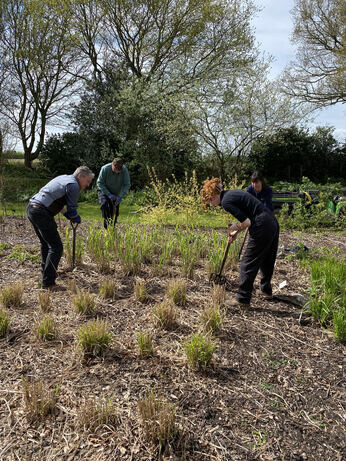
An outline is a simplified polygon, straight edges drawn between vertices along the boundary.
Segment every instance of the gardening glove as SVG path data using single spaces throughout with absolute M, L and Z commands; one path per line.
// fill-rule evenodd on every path
M 116 205 L 117 207 L 120 203 L 122 199 L 122 198 L 121 194 L 120 197 L 119 195 L 116 201 Z
M 80 215 L 78 215 L 76 216 L 72 218 L 71 217 L 71 222 L 79 224 L 81 223 L 81 219 Z
M 114 201 L 116 197 L 114 194 L 109 193 L 108 195 L 107 193 L 107 197 L 112 201 Z
M 76 212 L 76 210 L 69 210 L 65 212 L 64 215 L 66 218 L 74 222 L 78 222 L 76 221 L 73 220 L 78 218 L 80 223 L 80 217 Z

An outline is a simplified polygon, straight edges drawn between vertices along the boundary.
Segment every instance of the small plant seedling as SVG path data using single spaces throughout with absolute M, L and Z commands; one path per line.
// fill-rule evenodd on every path
M 92 320 L 78 330 L 77 339 L 79 345 L 84 353 L 88 355 L 97 356 L 102 354 L 109 346 L 111 337 L 111 333 L 109 331 L 107 322 L 97 319 L 96 320 Z
M 18 283 L 13 283 L 13 284 L 6 286 L 0 290 L 0 298 L 2 303 L 6 308 L 13 307 L 18 307 L 20 306 L 22 302 L 23 292 L 24 291 L 23 286 Z
M 91 398 L 85 401 L 78 407 L 77 414 L 77 423 L 79 428 L 91 432 L 96 432 L 98 428 L 105 426 L 115 429 L 119 423 L 119 416 L 117 408 L 113 400 L 104 396 L 96 398 Z
M 159 452 L 163 453 L 168 444 L 172 442 L 177 435 L 178 431 L 176 425 L 176 406 L 171 402 L 163 400 L 156 396 L 154 392 L 149 392 L 138 401 L 138 410 L 143 430 L 147 439 L 159 447 Z
M 51 391 L 42 381 L 38 381 L 30 383 L 24 377 L 22 381 L 24 405 L 26 417 L 31 422 L 40 422 L 45 420 L 48 416 L 53 414 L 56 406 L 58 391 L 59 393 L 59 386 L 56 387 L 55 391 Z
M 116 289 L 117 288 L 116 283 L 113 279 L 109 278 L 107 278 L 101 282 L 99 288 L 100 293 L 103 298 L 106 299 L 113 299 L 115 295 Z
M 10 319 L 6 311 L 4 310 L 0 310 L 0 338 L 4 337 L 6 334 L 8 330 L 10 323 Z
M 41 321 L 37 322 L 35 325 L 35 333 L 37 338 L 41 340 L 48 341 L 52 340 L 56 338 L 58 334 L 58 330 L 55 324 L 54 319 L 50 316 L 46 316 L 41 319 Z
M 215 332 L 219 330 L 223 322 L 223 317 L 220 311 L 219 307 L 213 305 L 211 306 L 207 306 L 202 310 L 200 319 L 202 324 L 205 331 Z
M 187 290 L 186 281 L 184 280 L 173 280 L 171 281 L 170 281 L 167 287 L 167 294 L 170 299 L 174 302 L 174 304 L 182 306 L 186 305 L 186 294 Z
M 94 313 L 95 305 L 95 300 L 94 295 L 90 294 L 90 292 L 89 291 L 85 292 L 78 290 L 77 294 L 74 296 L 73 301 L 73 305 L 76 312 L 82 315 L 87 315 L 85 316 L 91 315 Z
M 153 348 L 152 337 L 151 333 L 145 332 L 138 332 L 137 337 L 137 341 L 139 352 L 142 357 L 149 357 L 153 355 Z
M 184 349 L 188 362 L 192 368 L 198 370 L 202 370 L 206 369 L 209 365 L 211 361 L 216 345 L 212 340 L 209 334 L 204 335 L 200 333 L 195 333 L 190 339 L 190 340 L 184 343 Z
M 134 291 L 135 299 L 140 302 L 143 303 L 147 302 L 148 298 L 148 295 L 146 287 L 145 282 L 141 280 L 136 280 L 134 287 Z
M 152 310 L 153 315 L 156 326 L 169 330 L 173 328 L 177 317 L 177 313 L 175 305 L 170 299 L 167 299 L 162 302 L 154 306 Z
M 44 312 L 49 312 L 50 310 L 51 305 L 50 302 L 50 295 L 49 291 L 43 290 L 44 291 L 39 291 L 38 296 L 40 307 L 43 313 Z

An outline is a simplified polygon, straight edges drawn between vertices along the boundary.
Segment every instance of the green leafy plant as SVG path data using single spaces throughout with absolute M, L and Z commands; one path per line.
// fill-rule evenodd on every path
M 152 310 L 153 315 L 155 324 L 160 327 L 169 330 L 173 328 L 175 324 L 177 316 L 177 313 L 175 305 L 170 299 L 167 299 L 162 302 L 155 305 Z
M 158 397 L 154 392 L 149 392 L 138 400 L 138 410 L 144 434 L 148 440 L 158 446 L 160 454 L 164 451 L 168 444 L 173 442 L 178 432 L 176 425 L 176 406 L 170 402 Z
M 26 261 L 30 261 L 36 263 L 40 262 L 40 255 L 37 253 L 34 254 L 27 251 L 23 245 L 14 245 L 14 246 L 11 252 L 7 257 L 7 259 L 14 259 L 21 263 L 25 262 Z
M 88 316 L 93 314 L 95 309 L 95 297 L 88 291 L 85 292 L 78 290 L 77 294 L 74 296 L 72 301 L 73 303 L 74 308 L 79 314 Z
M 170 299 L 174 302 L 174 304 L 182 306 L 186 305 L 187 300 L 186 297 L 187 288 L 186 281 L 184 280 L 180 280 L 174 279 L 169 282 L 167 288 L 167 294 Z
M 4 337 L 6 334 L 8 330 L 11 321 L 6 311 L 2 310 L 0 310 L 0 338 Z
M 23 293 L 24 289 L 22 285 L 18 283 L 14 283 L 12 284 L 7 286 L 1 289 L 0 294 L 0 298 L 3 304 L 6 308 L 13 307 L 18 307 L 21 305 L 22 301 Z
M 39 321 L 35 323 L 35 333 L 38 339 L 48 341 L 52 340 L 56 338 L 58 334 L 58 330 L 53 318 L 54 317 L 48 316 L 44 317 Z
M 183 347 L 189 364 L 193 368 L 197 370 L 203 370 L 207 368 L 210 364 L 214 351 L 216 347 L 216 343 L 212 340 L 209 334 L 204 335 L 200 333 L 197 333 L 192 335 L 189 341 L 185 342 Z
M 52 392 L 42 381 L 30 382 L 23 378 L 22 381 L 24 408 L 27 419 L 31 422 L 40 422 L 45 420 L 49 416 L 53 414 L 56 407 L 57 397 L 59 390 L 59 386 Z
M 109 346 L 111 337 L 111 333 L 109 331 L 107 322 L 102 320 L 96 319 L 97 320 L 92 320 L 78 330 L 77 336 L 77 340 L 79 345 L 84 353 L 88 355 L 98 356 L 102 354 Z
M 140 355 L 143 357 L 148 357 L 153 355 L 153 349 L 152 334 L 148 332 L 138 332 L 137 337 L 137 343 Z

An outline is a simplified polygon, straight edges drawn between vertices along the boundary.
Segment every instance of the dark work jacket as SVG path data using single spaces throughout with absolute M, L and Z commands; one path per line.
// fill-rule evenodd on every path
M 274 207 L 272 201 L 273 191 L 271 187 L 269 186 L 265 186 L 260 192 L 256 192 L 252 185 L 249 185 L 246 191 L 255 197 L 262 202 L 264 206 L 272 211 L 274 211 Z

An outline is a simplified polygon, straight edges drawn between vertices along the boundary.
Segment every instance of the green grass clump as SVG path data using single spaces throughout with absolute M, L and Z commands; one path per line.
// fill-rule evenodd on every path
M 21 263 L 25 262 L 26 261 L 30 261 L 35 263 L 39 263 L 41 260 L 40 254 L 38 253 L 33 254 L 33 253 L 28 252 L 23 245 L 15 245 L 12 250 L 10 254 L 7 257 L 7 259 L 14 259 Z
M 170 299 L 167 299 L 162 302 L 155 305 L 152 310 L 153 315 L 156 326 L 169 330 L 173 328 L 175 324 L 177 316 L 177 313 L 175 305 Z
M 209 331 L 213 333 L 219 330 L 223 322 L 223 316 L 220 311 L 219 307 L 212 305 L 211 306 L 207 306 L 202 310 L 200 318 L 203 328 L 205 331 L 209 332 Z
M 146 438 L 157 446 L 161 455 L 164 452 L 166 447 L 173 442 L 178 432 L 176 425 L 176 406 L 172 403 L 156 396 L 154 392 L 149 392 L 138 401 L 138 410 L 143 431 Z
M 13 307 L 18 307 L 21 305 L 22 301 L 23 293 L 24 289 L 22 285 L 18 283 L 14 283 L 12 284 L 7 286 L 1 289 L 0 294 L 0 298 L 2 303 L 6 308 Z
M 184 351 L 186 355 L 188 362 L 192 368 L 198 370 L 202 370 L 206 369 L 209 365 L 211 361 L 216 345 L 211 338 L 209 334 L 204 335 L 200 333 L 195 333 L 190 339 L 190 340 L 184 343 Z
M 112 299 L 114 298 L 117 287 L 116 281 L 110 278 L 106 278 L 106 279 L 101 282 L 100 281 L 99 289 L 101 296 L 105 299 Z
M 148 298 L 148 293 L 146 287 L 145 282 L 141 280 L 136 280 L 134 287 L 134 293 L 136 300 L 142 303 L 143 303 L 147 302 Z
M 213 284 L 213 286 L 211 290 L 211 299 L 212 305 L 218 308 L 223 308 L 225 307 L 226 295 L 226 291 L 224 286 L 216 284 Z
M 119 423 L 119 417 L 118 410 L 113 400 L 104 396 L 95 398 L 89 398 L 78 407 L 77 414 L 77 424 L 80 429 L 91 432 L 95 432 L 100 428 L 106 426 L 115 430 Z
M 340 341 L 344 343 L 346 342 L 346 308 L 344 307 L 338 310 L 334 311 L 333 318 L 333 326 L 334 324 L 336 338 Z M 346 305 L 345 303 L 344 306 Z
M 153 349 L 152 334 L 147 332 L 138 332 L 137 337 L 137 343 L 140 355 L 143 357 L 149 357 L 153 355 Z
M 4 337 L 6 334 L 8 330 L 11 321 L 6 311 L 2 310 L 0 310 L 0 338 Z
M 30 422 L 41 422 L 47 419 L 47 417 L 53 414 L 56 407 L 57 397 L 59 386 L 56 387 L 55 391 L 51 391 L 42 381 L 38 381 L 30 383 L 24 377 L 22 380 L 24 407 L 24 411 L 27 418 Z
M 35 334 L 37 338 L 41 340 L 48 341 L 55 339 L 58 335 L 58 330 L 53 318 L 53 317 L 49 316 L 45 316 L 47 317 L 44 317 L 39 321 L 35 324 Z
M 109 331 L 107 322 L 102 320 L 96 319 L 97 320 L 92 320 L 78 330 L 77 339 L 78 343 L 82 350 L 85 354 L 90 355 L 97 356 L 102 354 L 109 346 L 111 337 L 111 333 Z
M 171 281 L 170 281 L 167 287 L 167 294 L 170 299 L 174 302 L 174 304 L 182 306 L 186 305 L 186 300 L 187 302 L 186 295 L 187 290 L 186 281 L 184 280 L 173 280 Z
M 94 295 L 90 294 L 90 292 L 89 291 L 85 292 L 79 290 L 72 300 L 74 308 L 78 314 L 89 316 L 88 315 L 93 315 L 95 308 L 95 300 Z

